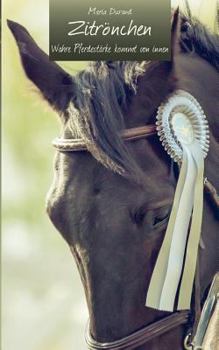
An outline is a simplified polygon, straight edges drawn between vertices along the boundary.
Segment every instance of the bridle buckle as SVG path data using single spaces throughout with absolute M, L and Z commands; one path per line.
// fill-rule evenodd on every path
M 184 349 L 187 350 L 193 350 L 193 346 L 191 340 L 191 335 L 193 334 L 189 333 L 185 338 L 184 343 Z
M 194 346 L 191 340 L 191 338 L 192 334 L 190 333 L 185 337 L 184 344 L 184 349 L 187 350 L 204 350 L 202 346 Z

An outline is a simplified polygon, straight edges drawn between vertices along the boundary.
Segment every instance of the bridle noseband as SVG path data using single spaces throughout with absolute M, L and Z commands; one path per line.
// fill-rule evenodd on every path
M 85 337 L 89 350 L 118 350 L 133 349 L 139 346 L 141 346 L 159 336 L 178 327 L 178 326 L 187 324 L 191 322 L 190 318 L 191 312 L 189 311 L 180 311 L 174 313 L 135 332 L 130 335 L 115 341 L 103 343 L 94 340 L 90 332 L 89 323 L 87 328 Z M 155 124 L 139 127 L 127 129 L 121 132 L 122 138 L 126 141 L 133 141 L 157 135 L 157 129 Z M 59 152 L 68 152 L 87 151 L 87 146 L 83 139 L 73 139 L 57 138 L 53 141 L 53 145 Z M 218 214 L 219 206 L 219 198 L 215 187 L 205 177 L 204 187 L 205 185 L 205 192 L 210 199 Z M 193 320 L 197 317 L 193 315 Z M 195 309 L 193 313 L 197 313 Z
M 86 330 L 85 337 L 89 350 L 103 350 L 101 349 L 110 350 L 121 350 L 134 349 L 145 344 L 150 341 L 179 326 L 187 323 L 189 316 L 188 312 L 177 312 L 160 320 L 149 325 L 135 332 L 130 335 L 115 341 L 111 342 L 104 342 L 106 343 L 99 342 L 93 339 L 90 333 L 90 329 L 89 324 Z

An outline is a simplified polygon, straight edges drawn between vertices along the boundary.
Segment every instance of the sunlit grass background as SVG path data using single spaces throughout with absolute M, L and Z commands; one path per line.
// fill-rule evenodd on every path
M 83 290 L 73 259 L 67 246 L 51 224 L 45 212 L 45 197 L 53 177 L 52 162 L 54 151 L 51 145 L 51 140 L 59 133 L 59 122 L 57 117 L 34 91 L 31 84 L 26 79 L 21 66 L 15 42 L 5 23 L 6 17 L 23 24 L 29 31 L 43 49 L 48 52 L 49 19 L 48 12 L 49 0 L 20 0 L 16 2 L 12 0 L 3 0 L 3 138 L 2 142 L 3 158 L 3 182 L 2 186 L 3 198 L 3 237 L 2 241 L 3 253 L 3 317 L 2 350 L 62 350 L 66 349 L 81 350 L 87 349 L 84 342 L 84 327 L 88 317 Z M 192 10 L 211 28 L 215 29 L 214 15 L 216 8 L 216 0 L 206 0 L 207 8 L 202 1 L 194 0 L 190 2 Z M 84 67 L 86 63 L 75 62 L 59 63 L 72 74 Z M 175 6 L 180 1 L 172 1 Z

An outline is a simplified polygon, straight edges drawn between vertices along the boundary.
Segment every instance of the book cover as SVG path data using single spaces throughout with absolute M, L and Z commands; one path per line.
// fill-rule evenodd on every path
M 206 301 L 209 286 L 218 270 L 219 236 L 218 192 L 219 150 L 219 16 L 217 0 L 116 1 L 84 0 L 78 2 L 70 0 L 21 0 L 17 3 L 11 0 L 2 0 L 2 270 L 2 350 L 122 349 L 179 350 L 201 346 L 205 350 L 216 350 L 218 346 L 218 303 L 215 295 Z M 201 323 L 207 317 L 205 328 Z

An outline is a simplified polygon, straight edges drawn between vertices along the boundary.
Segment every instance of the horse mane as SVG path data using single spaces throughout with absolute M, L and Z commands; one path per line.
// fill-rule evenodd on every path
M 122 110 L 124 111 L 127 106 L 131 96 L 137 92 L 137 80 L 146 70 L 149 62 L 125 61 L 96 61 L 90 63 L 87 69 L 77 74 L 75 78 L 76 89 L 75 96 L 71 103 L 67 112 L 68 125 L 74 137 L 82 137 L 86 143 L 88 149 L 94 157 L 106 167 L 120 174 L 135 174 L 140 171 L 138 167 L 125 144 L 119 135 L 119 131 L 125 127 Z M 196 19 L 188 15 L 181 14 L 182 19 L 180 44 L 183 51 L 187 53 L 194 52 L 207 61 L 219 71 L 219 36 L 210 32 L 207 28 Z
M 193 17 L 187 17 L 184 15 L 182 15 L 181 38 L 180 42 L 182 50 L 185 52 L 194 52 L 198 54 L 202 58 L 209 62 L 212 65 L 219 71 L 219 35 L 211 33 L 197 18 Z

